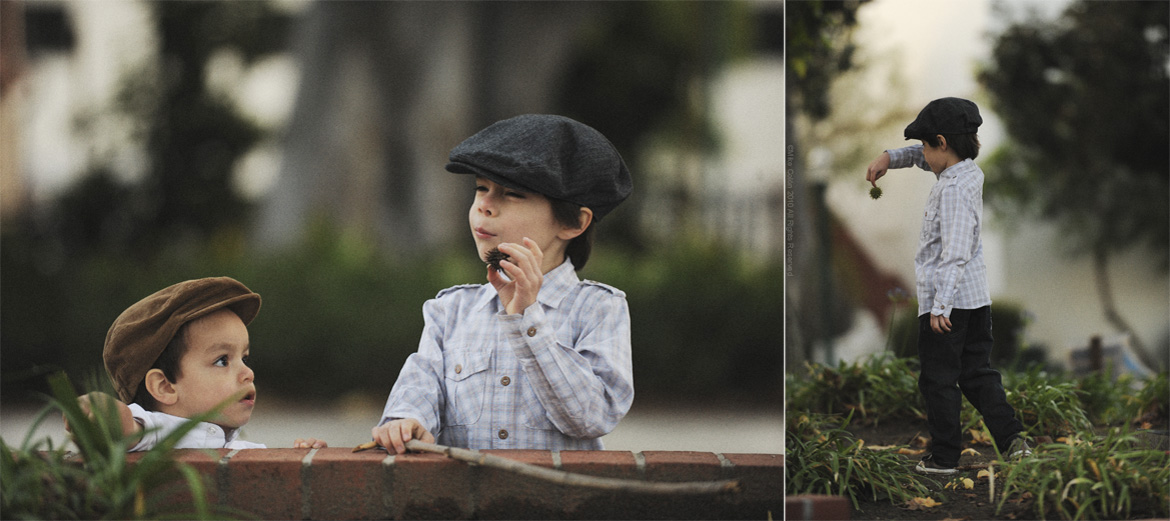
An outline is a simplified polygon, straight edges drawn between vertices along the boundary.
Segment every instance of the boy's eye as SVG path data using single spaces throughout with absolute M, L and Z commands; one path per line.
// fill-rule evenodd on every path
M 246 365 L 248 365 L 250 359 L 250 355 L 244 355 L 242 358 L 242 362 Z
M 511 197 L 520 198 L 522 199 L 526 197 L 524 193 L 513 191 L 508 191 L 504 193 L 506 194 L 504 195 Z
M 221 367 L 227 367 L 228 363 L 228 359 L 226 355 L 225 355 L 218 358 L 214 361 L 213 365 Z

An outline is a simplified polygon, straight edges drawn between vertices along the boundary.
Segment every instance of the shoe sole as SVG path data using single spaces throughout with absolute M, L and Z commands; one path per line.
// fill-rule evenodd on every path
M 958 473 L 957 469 L 929 468 L 920 464 L 915 467 L 915 469 L 917 472 L 925 474 L 940 475 L 953 475 Z

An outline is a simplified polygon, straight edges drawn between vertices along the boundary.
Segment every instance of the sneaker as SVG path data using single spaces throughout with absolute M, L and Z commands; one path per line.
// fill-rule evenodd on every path
M 932 455 L 928 455 L 921 459 L 915 468 L 917 472 L 925 474 L 944 475 L 952 475 L 958 472 L 955 467 L 948 467 L 937 464 L 933 459 Z
M 1007 452 L 1009 459 L 1012 459 L 1031 456 L 1032 452 L 1030 447 L 1022 436 L 1017 436 L 1010 444 Z

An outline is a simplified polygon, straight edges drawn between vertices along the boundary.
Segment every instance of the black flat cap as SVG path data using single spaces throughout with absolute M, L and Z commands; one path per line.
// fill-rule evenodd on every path
M 454 173 L 479 175 L 503 186 L 568 201 L 591 209 L 597 222 L 629 196 L 632 186 L 629 170 L 611 142 L 595 129 L 569 118 L 553 115 L 528 114 L 518 116 L 495 123 L 463 141 L 451 151 L 446 169 Z
M 940 134 L 967 134 L 976 133 L 982 121 L 977 105 L 973 102 L 965 99 L 949 97 L 934 100 L 927 104 L 912 123 L 905 128 L 904 135 L 906 139 L 922 139 Z

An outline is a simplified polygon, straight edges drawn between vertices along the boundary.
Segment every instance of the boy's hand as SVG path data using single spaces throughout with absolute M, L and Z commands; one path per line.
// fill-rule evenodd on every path
M 412 418 L 405 418 L 388 422 L 372 429 L 372 437 L 391 454 L 406 453 L 405 442 L 415 439 L 428 443 L 436 443 L 433 435 L 423 427 L 419 421 Z
M 931 327 L 934 332 L 940 334 L 950 332 L 952 324 L 948 317 L 940 315 L 934 315 L 932 314 L 930 319 L 931 321 Z
M 128 437 L 139 433 L 143 427 L 135 420 L 128 406 L 110 395 L 100 392 L 91 392 L 78 398 L 78 404 L 81 410 L 91 419 L 95 418 L 94 405 L 104 411 L 113 406 L 117 409 L 124 436 Z M 72 432 L 67 419 L 63 415 L 66 432 Z
M 511 281 L 507 281 L 495 270 L 488 268 L 488 280 L 496 289 L 507 314 L 520 314 L 535 301 L 543 280 L 542 264 L 543 260 L 543 253 L 535 241 L 525 237 L 522 245 L 511 243 L 502 243 L 497 248 L 502 252 L 509 255 L 510 259 L 499 262 Z
M 866 179 L 876 188 L 876 181 L 885 175 L 889 167 L 890 159 L 888 152 L 883 151 L 877 158 L 870 163 L 867 169 Z
M 293 442 L 293 448 L 327 448 L 327 443 L 323 440 L 319 440 L 315 438 L 304 439 L 298 438 Z

